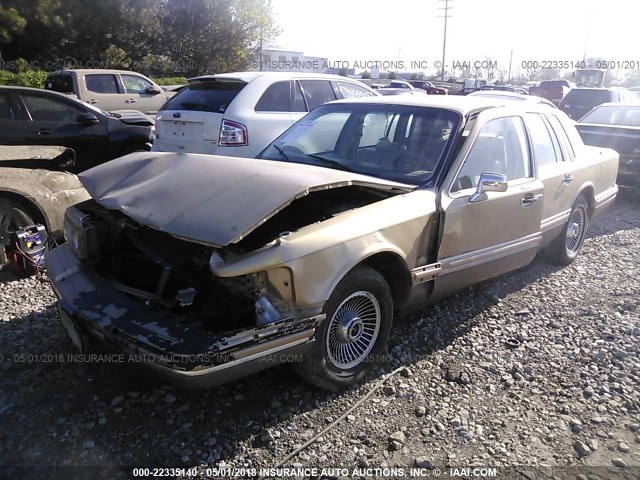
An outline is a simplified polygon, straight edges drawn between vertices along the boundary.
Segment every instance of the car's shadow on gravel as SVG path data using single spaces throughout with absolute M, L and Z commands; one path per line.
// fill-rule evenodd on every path
M 91 365 L 77 354 L 61 326 L 54 306 L 0 323 L 0 425 L 0 465 L 190 465 L 215 462 L 235 457 L 247 449 L 268 449 L 277 458 L 284 457 L 293 445 L 273 451 L 272 432 L 294 428 L 315 433 L 325 427 L 307 419 L 307 414 L 328 405 L 339 405 L 345 409 L 374 385 L 371 381 L 354 389 L 335 393 L 321 391 L 304 382 L 287 366 L 278 367 L 210 390 L 190 391 L 163 385 L 138 373 L 130 365 L 107 358 Z M 561 269 L 538 258 L 529 266 L 467 289 L 437 304 L 395 322 L 389 346 L 388 362 L 371 374 L 368 380 L 373 380 L 401 365 L 411 366 L 446 348 L 469 331 L 482 315 L 511 294 Z M 592 231 L 592 236 L 600 236 L 639 226 L 611 219 Z M 465 378 L 445 366 L 437 366 L 443 379 L 465 382 Z

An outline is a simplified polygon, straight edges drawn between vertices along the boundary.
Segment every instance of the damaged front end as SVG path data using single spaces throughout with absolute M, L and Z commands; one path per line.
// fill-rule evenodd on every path
M 48 273 L 60 302 L 62 320 L 71 338 L 82 351 L 90 351 L 97 344 L 127 354 L 171 382 L 192 387 L 209 387 L 287 360 L 305 351 L 313 340 L 316 325 L 324 318 L 319 309 L 302 311 L 295 308 L 292 274 L 283 267 L 230 278 L 222 278 L 213 273 L 217 265 L 234 252 L 181 239 L 144 225 L 115 210 L 108 210 L 91 200 L 69 209 L 65 217 L 65 236 L 68 243 L 53 250 L 47 258 Z

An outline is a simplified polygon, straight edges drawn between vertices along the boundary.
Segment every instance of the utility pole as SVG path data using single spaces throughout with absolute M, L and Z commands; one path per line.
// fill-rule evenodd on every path
M 264 4 L 261 0 L 260 5 L 260 16 L 259 23 L 260 21 L 259 36 L 259 71 L 263 71 L 263 39 L 264 31 L 263 33 L 264 19 Z
M 440 10 L 444 10 L 443 15 L 439 16 L 439 18 L 444 18 L 444 24 L 443 47 L 442 53 L 441 74 L 440 78 L 443 82 L 444 80 L 445 63 L 446 55 L 447 26 L 448 18 L 451 16 L 449 12 L 452 8 L 448 4 L 454 0 L 439 0 L 445 2 L 445 6 L 438 9 Z
M 511 84 L 511 77 L 512 65 L 513 53 L 513 49 L 511 49 L 510 56 L 509 66 L 508 77 L 508 84 Z

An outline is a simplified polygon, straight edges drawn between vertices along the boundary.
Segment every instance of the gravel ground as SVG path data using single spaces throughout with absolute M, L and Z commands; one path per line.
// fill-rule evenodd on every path
M 318 390 L 301 381 L 286 365 L 209 391 L 183 391 L 136 376 L 127 365 L 107 363 L 81 363 L 60 324 L 48 282 L 34 278 L 19 280 L 2 273 L 0 284 L 0 465 L 193 465 L 205 463 L 250 467 L 270 467 L 333 422 L 369 392 L 384 374 L 405 366 L 330 431 L 285 466 L 348 467 L 417 466 L 606 466 L 629 472 L 640 463 L 640 201 L 619 198 L 606 215 L 595 223 L 576 263 L 559 269 L 538 258 L 530 266 L 468 289 L 407 319 L 397 320 L 392 335 L 388 363 L 372 375 L 371 381 L 348 391 L 333 393 Z

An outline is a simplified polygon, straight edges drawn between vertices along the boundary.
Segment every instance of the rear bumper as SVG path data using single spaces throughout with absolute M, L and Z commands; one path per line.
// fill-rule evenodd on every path
M 177 143 L 170 141 L 165 141 L 163 138 L 157 137 L 154 142 L 151 151 L 161 152 L 192 153 L 233 157 L 254 158 L 261 150 L 251 146 L 219 146 L 216 141 L 198 141 Z
M 66 244 L 51 251 L 47 256 L 47 272 L 59 302 L 62 323 L 73 342 L 82 352 L 89 352 L 97 346 L 124 355 L 123 361 L 131 364 L 164 381 L 186 388 L 208 388 L 281 363 L 296 361 L 312 345 L 316 325 L 323 319 L 323 315 L 297 320 L 282 321 L 261 327 L 252 328 L 228 336 L 216 335 L 182 325 L 150 309 L 117 290 L 91 267 L 82 265 Z

